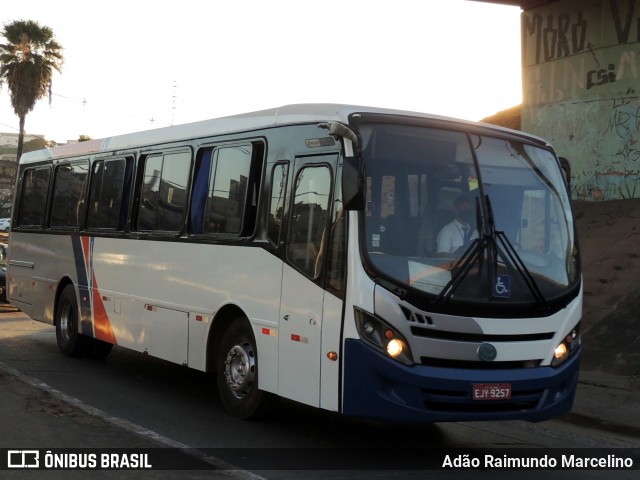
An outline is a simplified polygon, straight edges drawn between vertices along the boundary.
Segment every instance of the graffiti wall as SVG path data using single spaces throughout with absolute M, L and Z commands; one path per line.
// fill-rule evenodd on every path
M 603 200 L 640 197 L 640 0 L 561 0 L 522 14 L 523 78 L 523 98 L 522 129 L 548 139 L 561 154 L 571 160 L 573 193 L 576 199 Z

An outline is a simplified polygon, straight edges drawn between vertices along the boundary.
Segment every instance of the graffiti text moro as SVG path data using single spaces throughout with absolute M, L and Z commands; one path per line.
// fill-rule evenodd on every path
M 546 62 L 581 52 L 585 49 L 587 21 L 583 16 L 583 11 L 578 11 L 573 19 L 571 13 L 565 13 L 557 16 L 549 15 L 545 18 L 539 14 L 524 17 L 524 42 L 528 41 L 532 36 L 535 41 L 535 64 Z

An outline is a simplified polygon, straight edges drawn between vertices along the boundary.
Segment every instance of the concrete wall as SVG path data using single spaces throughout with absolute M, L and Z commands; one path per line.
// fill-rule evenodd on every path
M 561 155 L 568 157 L 572 165 L 573 194 L 575 198 L 591 200 L 607 200 L 629 198 L 640 198 L 640 0 L 561 0 L 522 13 L 523 88 L 522 130 L 536 134 L 550 141 Z

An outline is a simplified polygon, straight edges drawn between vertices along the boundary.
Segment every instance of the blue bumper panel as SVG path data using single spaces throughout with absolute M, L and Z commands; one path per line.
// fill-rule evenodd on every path
M 407 367 L 389 358 L 358 340 L 349 339 L 345 341 L 344 366 L 343 413 L 347 415 L 387 421 L 419 423 L 424 422 L 506 420 L 540 421 L 552 418 L 567 412 L 571 409 L 578 381 L 579 351 L 559 368 L 545 367 L 497 370 L 443 368 L 418 365 Z M 512 387 L 512 398 L 508 400 L 472 400 L 472 385 L 479 383 L 509 383 Z

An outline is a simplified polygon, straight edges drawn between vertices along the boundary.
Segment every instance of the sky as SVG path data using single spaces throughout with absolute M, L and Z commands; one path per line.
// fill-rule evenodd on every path
M 98 138 L 298 103 L 339 103 L 400 109 L 477 120 L 521 103 L 520 8 L 465 0 L 181 0 L 172 2 L 153 0 L 21 0 L 17 2 L 4 1 L 0 11 L 0 25 L 17 20 L 35 20 L 52 29 L 65 57 L 62 73 L 53 75 L 53 100 L 41 99 L 26 119 L 26 131 L 62 143 L 86 135 Z M 18 132 L 18 120 L 10 104 L 7 85 L 0 88 L 0 132 Z

